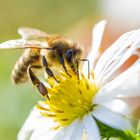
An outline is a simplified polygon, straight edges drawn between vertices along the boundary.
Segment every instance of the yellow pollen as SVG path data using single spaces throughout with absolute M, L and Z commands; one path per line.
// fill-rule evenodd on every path
M 48 83 L 54 86 L 52 86 L 48 89 L 49 95 L 50 100 L 46 99 L 46 101 L 42 101 L 42 103 L 37 105 L 38 108 L 40 109 L 43 116 L 50 117 L 54 119 L 60 126 L 66 126 L 73 122 L 73 120 L 78 119 L 76 118 L 81 118 L 86 114 L 93 110 L 93 105 L 92 100 L 97 92 L 97 90 L 96 86 L 94 82 L 86 78 L 81 74 L 80 77 L 80 79 L 78 80 L 76 75 L 72 72 L 70 73 L 72 77 L 70 77 L 66 74 L 62 72 L 60 77 L 59 78 L 60 82 L 58 83 L 54 81 L 51 79 L 48 80 Z M 48 108 L 46 109 L 45 110 L 45 105 Z

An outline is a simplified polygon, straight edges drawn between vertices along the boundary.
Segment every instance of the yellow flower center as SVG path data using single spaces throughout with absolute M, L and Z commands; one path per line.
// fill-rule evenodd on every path
M 76 75 L 72 72 L 70 73 L 72 77 L 70 77 L 66 74 L 62 72 L 61 73 L 60 77 L 59 75 L 60 82 L 58 83 L 53 80 L 48 79 L 48 83 L 54 86 L 50 86 L 49 90 L 48 88 L 49 96 L 50 100 L 46 99 L 48 100 L 42 102 L 37 106 L 41 111 L 42 115 L 47 117 L 51 117 L 57 122 L 61 125 L 59 126 L 66 126 L 73 122 L 76 118 L 81 118 L 86 114 L 93 110 L 93 106 L 94 108 L 92 101 L 94 97 L 97 92 L 97 89 L 95 84 L 92 80 L 92 82 L 88 79 L 82 74 L 80 75 L 80 79 L 78 80 Z

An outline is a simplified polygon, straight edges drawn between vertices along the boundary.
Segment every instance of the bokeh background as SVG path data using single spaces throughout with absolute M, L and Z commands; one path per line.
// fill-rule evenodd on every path
M 54 33 L 61 34 L 67 36 L 78 41 L 85 46 L 86 50 L 91 46 L 91 30 L 93 25 L 99 20 L 104 18 L 108 20 L 108 24 L 104 36 L 105 38 L 102 44 L 102 48 L 105 49 L 121 34 L 132 29 L 140 28 L 140 0 L 134 0 L 133 1 L 127 0 L 87 0 L 19 0 L 4 0 L 6 1 L 0 0 L 0 43 L 7 40 L 19 38 L 19 36 L 16 32 L 18 27 L 25 26 L 37 28 L 49 33 Z M 18 132 L 24 121 L 28 115 L 33 106 L 41 99 L 34 87 L 29 83 L 17 86 L 11 84 L 11 71 L 15 63 L 21 55 L 22 51 L 20 50 L 0 50 L 0 140 L 15 140 Z M 137 98 L 130 101 L 132 107 L 139 112 L 140 108 L 140 98 Z M 134 113 L 138 119 L 139 115 L 140 113 Z

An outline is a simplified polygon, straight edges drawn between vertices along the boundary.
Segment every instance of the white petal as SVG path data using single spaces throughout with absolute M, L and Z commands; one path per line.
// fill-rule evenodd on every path
M 29 139 L 34 140 L 42 140 L 46 139 L 53 140 L 81 140 L 83 133 L 83 123 L 81 121 L 78 120 L 74 121 L 70 126 L 66 127 L 62 128 L 64 129 L 52 130 L 45 125 L 46 126 L 42 126 L 38 128 L 33 132 L 31 138 Z
M 36 128 L 40 125 L 41 122 L 42 124 L 42 117 L 39 112 L 35 107 L 31 112 L 29 116 L 22 127 L 18 135 L 18 140 L 24 140 L 28 139 L 31 135 L 32 133 L 35 129 Z
M 107 84 L 102 88 L 101 89 L 97 95 L 96 93 L 96 96 L 94 100 L 95 103 L 105 102 L 117 97 L 120 95 L 126 97 L 130 97 L 139 96 L 140 94 L 140 85 L 139 87 L 140 83 L 140 59 L 138 59 L 132 66 L 123 73 L 113 80 Z
M 80 120 L 76 120 L 68 127 L 67 131 L 63 137 L 63 139 L 61 140 L 81 140 L 83 135 L 83 122 Z
M 103 106 L 110 109 L 111 110 L 117 113 L 121 113 L 125 115 L 129 115 L 131 112 L 132 111 L 126 102 L 122 100 L 118 99 L 113 99 L 115 100 L 112 100 L 108 102 L 100 102 L 99 105 Z
M 115 75 L 117 71 L 124 63 L 126 61 L 133 55 L 137 53 L 138 50 L 137 50 L 140 46 L 140 30 L 135 30 L 130 32 L 129 32 L 123 35 L 110 47 L 104 52 L 97 63 L 96 67 L 95 68 L 95 79 L 98 85 L 103 85 L 107 83 L 108 81 L 112 80 L 112 79 Z
M 34 108 L 31 112 L 29 116 L 22 127 L 19 133 L 18 134 L 18 138 L 16 139 L 21 140 L 27 140 L 31 137 L 33 133 L 36 129 L 44 126 L 51 127 L 53 124 L 54 123 L 50 120 L 45 119 L 47 118 L 42 117 L 38 109 Z
M 31 140 L 59 140 L 61 137 L 61 140 L 62 140 L 63 136 L 64 138 L 64 134 L 65 134 L 67 129 L 65 128 L 58 130 L 48 129 L 48 127 L 46 126 L 42 127 L 39 128 L 35 130 L 37 131 L 34 131 L 30 139 Z
M 83 121 L 84 122 L 85 132 L 86 130 L 88 140 L 100 140 L 100 134 L 99 129 L 94 119 L 91 115 L 87 115 L 87 117 L 86 115 Z
M 90 52 L 88 56 L 87 57 L 87 58 L 90 62 L 90 70 L 93 70 L 93 65 L 96 58 L 97 57 L 100 46 L 100 45 L 102 41 L 104 30 L 106 23 L 106 22 L 107 21 L 103 20 L 101 21 L 95 25 L 95 26 L 92 31 L 92 47 Z M 86 61 L 83 65 L 83 71 L 86 76 L 88 72 L 87 65 Z
M 124 116 L 118 113 L 116 113 L 110 110 L 105 107 L 97 106 L 99 107 L 96 107 L 94 111 L 93 110 L 92 114 L 96 119 L 109 126 L 117 129 L 123 130 L 127 129 L 131 129 L 132 128 L 130 122 L 124 118 Z
M 97 57 L 99 49 L 101 46 L 101 44 L 104 32 L 105 26 L 107 22 L 106 20 L 103 20 L 101 21 L 95 25 L 95 26 L 92 31 L 92 48 L 89 55 L 88 54 L 88 59 L 93 61 L 94 62 L 96 57 Z

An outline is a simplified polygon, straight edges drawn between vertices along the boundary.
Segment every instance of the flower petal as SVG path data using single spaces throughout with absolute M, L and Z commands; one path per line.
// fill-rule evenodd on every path
M 103 20 L 101 21 L 95 25 L 92 31 L 92 47 L 90 52 L 88 56 L 87 57 L 87 58 L 90 62 L 90 70 L 93 70 L 93 65 L 98 53 L 100 46 L 100 45 L 102 41 L 104 30 L 106 23 L 106 22 L 107 21 Z M 86 61 L 83 65 L 83 72 L 86 76 L 88 72 Z
M 110 110 L 105 107 L 101 106 L 97 106 L 99 107 L 96 107 L 94 111 L 93 110 L 92 114 L 96 119 L 109 126 L 116 129 L 123 130 L 127 129 L 131 129 L 132 127 L 129 121 L 124 118 L 124 116 L 118 113 L 116 113 Z
M 29 116 L 22 127 L 18 135 L 18 140 L 25 140 L 30 138 L 28 137 L 30 137 L 32 133 L 35 129 L 36 128 L 41 124 L 39 123 L 44 123 L 42 121 L 42 117 L 39 112 L 35 107 L 31 112 Z
M 88 140 L 100 140 L 100 134 L 99 129 L 94 119 L 91 115 L 88 115 L 84 118 L 83 123 L 84 121 L 85 132 L 86 130 Z
M 53 122 L 50 120 L 45 119 L 47 118 L 42 117 L 38 109 L 34 108 L 31 112 L 29 116 L 22 127 L 19 133 L 18 134 L 17 139 L 20 140 L 28 140 L 32 135 L 34 131 L 38 128 L 45 126 L 49 127 L 52 126 Z
M 99 102 L 101 103 L 97 104 L 105 107 L 117 113 L 121 113 L 125 115 L 129 115 L 131 112 L 132 111 L 126 102 L 122 100 L 118 99 L 113 99 L 115 100 L 112 100 L 108 102 Z
M 53 130 L 47 128 L 47 126 L 46 126 L 36 129 L 36 132 L 35 130 L 30 139 L 31 140 L 48 140 L 46 139 L 53 140 L 62 140 L 63 137 L 67 129 L 65 128 L 61 130 L 55 130 L 51 129 Z
M 112 80 L 117 72 L 118 69 L 133 55 L 138 53 L 138 48 L 140 48 L 140 30 L 136 30 L 126 33 L 119 38 L 115 43 L 104 52 L 97 63 L 96 67 L 95 68 L 95 78 L 97 85 L 101 85 L 101 86 L 106 84 L 107 82 Z
M 63 139 L 61 140 L 81 140 L 83 135 L 83 130 L 84 126 L 83 128 L 83 122 L 80 120 L 76 120 L 68 127 L 67 131 L 63 137 Z
M 99 104 L 99 103 L 108 101 L 119 96 L 120 95 L 125 97 L 138 96 L 140 95 L 140 85 L 139 87 L 140 83 L 140 59 L 138 59 L 132 66 L 116 78 L 107 84 L 102 88 L 101 89 L 97 95 L 96 93 L 96 96 L 94 100 L 95 103 Z

